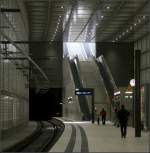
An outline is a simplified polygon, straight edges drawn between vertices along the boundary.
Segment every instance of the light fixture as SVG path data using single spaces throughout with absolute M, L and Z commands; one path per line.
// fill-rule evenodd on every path
M 144 19 L 147 17 L 144 15 L 143 18 Z
M 135 22 L 134 26 L 138 25 L 136 24 Z
M 131 79 L 130 82 L 131 87 L 135 87 L 135 79 Z
M 126 30 L 127 34 L 129 31 L 130 30 Z
M 106 9 L 109 10 L 110 8 L 110 6 L 107 6 Z
M 134 28 L 131 26 L 130 29 L 131 30 Z
M 115 92 L 114 93 L 115 97 L 116 95 L 120 95 L 122 93 L 119 91 Z
M 61 10 L 62 9 L 65 7 L 61 6 Z
M 134 92 L 130 91 L 127 91 L 124 93 L 128 94 L 132 94 Z
M 103 19 L 104 17 L 102 14 L 101 18 Z
M 139 18 L 138 22 L 141 23 L 141 20 Z

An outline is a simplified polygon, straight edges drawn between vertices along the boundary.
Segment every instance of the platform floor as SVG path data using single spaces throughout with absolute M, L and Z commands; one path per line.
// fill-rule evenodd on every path
M 49 152 L 77 152 L 149 152 L 149 132 L 142 132 L 142 137 L 138 138 L 135 138 L 134 133 L 135 133 L 134 128 L 128 127 L 127 136 L 127 138 L 121 138 L 120 130 L 121 129 L 114 126 L 109 122 L 108 121 L 106 125 L 102 125 L 92 124 L 89 122 L 65 122 L 64 120 L 65 126 L 65 130 L 63 134 L 58 141 Z
M 21 141 L 25 139 L 33 133 L 37 128 L 37 123 L 33 121 L 34 122 L 28 122 L 28 123 L 27 125 L 22 127 L 16 128 L 17 129 L 10 134 L 10 132 L 8 136 L 5 136 L 5 138 L 1 140 L 1 150 L 4 150 L 12 146 Z

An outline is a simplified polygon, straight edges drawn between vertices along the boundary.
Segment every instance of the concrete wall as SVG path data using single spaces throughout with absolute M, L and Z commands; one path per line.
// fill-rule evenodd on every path
M 115 81 L 117 86 L 120 87 L 127 86 L 131 78 L 133 78 L 134 72 L 134 44 L 132 43 L 115 43 L 107 42 L 104 42 L 100 43 L 96 43 L 96 56 L 99 57 L 100 55 L 104 55 L 104 59 L 105 58 L 107 63 L 109 67 L 113 77 Z
M 150 96 L 149 91 L 145 91 L 150 89 L 150 34 L 146 33 L 148 34 L 143 37 L 137 40 L 134 45 L 135 50 L 141 50 L 141 90 L 143 86 L 143 92 L 140 93 L 143 95 L 143 98 L 141 98 L 141 115 L 142 113 L 141 119 L 144 123 L 145 129 L 149 129 L 149 116 L 150 110 L 149 106 L 150 100 Z M 142 28 L 141 30 L 143 30 Z
M 20 50 L 16 48 L 13 44 L 9 43 L 10 44 L 1 44 L 0 47 L 0 127 L 2 131 L 0 133 L 6 131 L 10 131 L 18 126 L 25 124 L 28 122 L 29 101 L 28 76 L 28 69 L 24 70 L 21 68 L 26 67 L 30 66 L 29 65 L 28 61 L 17 60 L 12 59 L 14 58 L 24 57 L 23 56 L 20 52 Z M 19 13 L 11 13 L 6 16 L 3 12 L 0 17 L 0 26 L 1 30 L 0 35 L 0 41 L 6 41 L 9 39 L 16 41 L 14 40 L 24 41 L 28 40 L 28 28 L 24 26 L 25 18 L 26 17 L 22 18 L 23 12 L 25 13 L 25 9 L 23 8 L 24 6 L 21 7 L 21 2 L 19 6 L 17 2 L 18 1 L 0 1 L 0 6 L 2 6 L 8 8 L 18 8 L 22 11 Z M 19 44 L 18 47 L 23 50 L 28 54 L 29 50 L 28 45 L 23 44 Z M 9 31 L 8 29 L 9 26 Z
M 31 56 L 39 66 L 40 66 L 47 76 L 49 80 L 49 84 L 48 84 L 47 88 L 61 88 L 62 86 L 62 57 L 63 49 L 62 42 L 54 42 L 50 44 L 48 43 L 39 43 L 41 42 L 33 44 L 32 43 L 30 52 L 32 56 Z M 39 75 L 37 78 L 37 72 L 33 70 L 33 72 L 31 76 L 31 81 L 30 83 L 31 87 L 36 88 L 43 88 L 45 85 L 46 87 L 47 82 L 44 81 L 46 80 Z M 37 79 L 37 82 L 35 82 L 35 79 Z
M 75 94 L 75 86 L 71 70 L 70 65 L 67 58 L 64 58 L 63 63 L 63 107 L 62 105 L 63 109 L 63 117 L 70 118 L 68 119 L 79 120 L 79 122 L 82 118 L 82 114 L 83 115 L 80 110 L 79 101 L 78 103 L 78 98 Z M 68 103 L 68 97 L 72 97 L 72 103 Z

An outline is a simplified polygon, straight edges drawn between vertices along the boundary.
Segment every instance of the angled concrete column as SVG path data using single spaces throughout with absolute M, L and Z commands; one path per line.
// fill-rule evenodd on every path
M 135 87 L 135 99 L 134 97 L 135 102 L 134 100 L 135 109 L 134 114 L 135 112 L 135 137 L 141 137 L 141 103 L 140 98 L 141 100 L 140 87 L 140 56 L 141 52 L 140 50 L 136 50 L 135 53 L 135 82 L 136 80 Z

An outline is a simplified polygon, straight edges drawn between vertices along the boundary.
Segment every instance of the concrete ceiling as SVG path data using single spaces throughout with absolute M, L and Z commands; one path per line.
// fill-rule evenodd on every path
M 30 39 L 33 41 L 55 41 L 88 42 L 116 41 L 133 41 L 142 35 L 148 32 L 148 28 L 145 26 L 144 31 L 139 31 L 139 27 L 146 25 L 149 21 L 149 17 L 150 11 L 149 12 L 150 0 L 26 0 L 26 4 L 29 16 L 30 26 Z
M 150 6 L 150 0 L 26 0 L 25 3 L 27 9 L 29 21 L 29 32 L 30 41 L 35 43 L 30 46 L 30 50 L 31 56 L 36 62 L 43 70 L 49 78 L 50 83 L 53 83 L 52 87 L 58 86 L 58 81 L 57 76 L 60 76 L 61 71 L 60 73 L 57 73 L 57 67 L 52 72 L 51 68 L 54 68 L 55 64 L 60 62 L 57 58 L 58 54 L 53 56 L 50 56 L 50 50 L 45 47 L 52 42 L 129 42 L 134 41 L 139 38 L 149 33 L 148 22 L 149 24 Z M 33 80 L 37 82 L 36 84 L 40 84 L 41 87 L 47 88 L 49 85 L 47 81 L 43 81 L 43 78 L 35 71 L 33 71 Z M 41 42 L 43 49 L 39 50 L 40 46 L 38 46 Z M 47 50 L 49 50 L 49 52 L 47 55 Z M 40 43 L 36 45 L 38 41 Z

